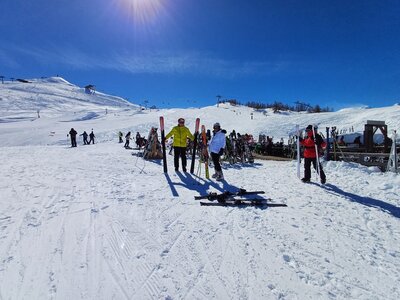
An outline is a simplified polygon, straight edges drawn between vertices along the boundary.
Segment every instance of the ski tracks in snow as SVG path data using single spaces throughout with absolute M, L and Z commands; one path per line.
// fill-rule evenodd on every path
M 19 159 L 5 162 L 0 185 L 4 201 L 0 202 L 0 298 L 123 299 L 280 299 L 313 298 L 331 299 L 378 298 L 395 299 L 399 292 L 396 282 L 398 276 L 399 240 L 398 219 L 381 209 L 356 202 L 346 194 L 346 178 L 342 178 L 332 169 L 327 168 L 328 180 L 340 188 L 334 190 L 314 184 L 306 185 L 295 179 L 295 166 L 285 162 L 262 162 L 254 167 L 226 170 L 225 175 L 231 187 L 266 191 L 265 197 L 288 204 L 287 208 L 248 208 L 201 207 L 193 198 L 197 190 L 224 188 L 223 183 L 195 182 L 172 172 L 169 182 L 162 176 L 162 167 L 154 162 L 147 162 L 143 173 L 133 166 L 135 158 L 115 145 L 105 144 L 69 149 L 58 147 L 33 147 L 28 154 L 19 149 L 9 149 L 5 157 L 12 155 Z M 398 200 L 388 186 L 382 186 L 394 202 Z M 243 172 L 255 181 L 243 181 Z M 378 193 L 366 195 L 372 199 L 380 199 Z M 172 183 L 179 197 L 170 194 Z M 45 164 L 47 170 L 40 167 L 43 160 L 53 161 Z M 11 185 L 1 184 L 10 181 L 5 175 L 12 176 Z M 11 165 L 19 160 L 25 162 L 18 165 Z M 360 182 L 360 196 L 364 183 Z

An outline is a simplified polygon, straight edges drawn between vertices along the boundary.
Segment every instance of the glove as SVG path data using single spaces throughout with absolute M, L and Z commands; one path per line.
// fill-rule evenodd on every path
M 221 156 L 222 154 L 223 156 L 224 149 L 225 148 L 221 148 L 218 154 Z

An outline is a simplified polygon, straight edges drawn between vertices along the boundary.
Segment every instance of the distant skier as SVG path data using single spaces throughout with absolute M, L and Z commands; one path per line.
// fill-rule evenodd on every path
M 175 171 L 179 171 L 179 157 L 181 157 L 182 165 L 182 170 L 186 173 L 186 167 L 187 163 L 186 158 L 186 152 L 187 138 L 193 141 L 195 137 L 191 133 L 189 129 L 184 125 L 186 121 L 182 118 L 178 118 L 178 125 L 172 128 L 172 130 L 167 134 L 165 138 L 166 140 L 173 136 L 174 138 L 173 144 L 174 150 L 174 161 Z
M 126 141 L 124 146 L 126 149 L 130 148 L 129 145 L 131 137 L 131 132 L 129 131 L 126 135 L 125 137 Z
M 136 134 L 135 141 L 136 139 L 135 143 L 136 141 L 136 146 L 139 148 L 141 148 L 143 143 L 143 139 L 140 135 L 139 131 L 137 131 Z
M 88 143 L 89 145 L 92 141 L 94 145 L 94 140 L 95 136 L 93 132 L 93 129 L 89 135 L 89 139 L 90 138 Z
M 360 147 L 362 145 L 361 138 L 361 136 L 359 136 L 355 138 L 353 142 L 354 144 L 358 144 Z
M 339 146 L 345 146 L 346 144 L 344 140 L 344 135 L 342 136 L 341 137 L 338 143 Z
M 311 176 L 311 163 L 313 164 L 313 168 L 317 170 L 317 155 L 319 155 L 315 148 L 315 143 L 317 146 L 317 150 L 325 148 L 326 144 L 322 138 L 317 132 L 317 127 L 314 127 L 315 135 L 315 139 L 313 135 L 312 125 L 308 125 L 306 129 L 307 136 L 304 139 L 300 137 L 300 142 L 304 147 L 304 178 L 302 178 L 302 182 L 310 182 Z M 324 172 L 321 164 L 319 164 L 320 179 L 322 184 L 326 184 L 326 176 Z
M 82 134 L 79 135 L 83 137 L 83 141 L 84 145 L 87 145 L 88 143 L 88 139 L 87 141 L 88 135 L 85 130 Z
M 69 130 L 69 134 L 71 141 L 71 147 L 77 147 L 76 137 L 77 133 L 78 132 L 73 129 L 75 128 L 71 128 L 70 132 Z M 68 135 L 67 136 L 68 138 Z
M 210 142 L 209 146 L 209 150 L 211 154 L 211 158 L 212 158 L 215 170 L 215 174 L 212 175 L 212 178 L 214 178 L 218 181 L 220 181 L 224 179 L 223 173 L 222 170 L 220 163 L 220 157 L 223 153 L 225 148 L 226 143 L 225 130 L 221 130 L 221 127 L 219 123 L 215 123 L 213 126 L 213 136 Z
M 123 143 L 123 134 L 120 130 L 118 134 L 119 139 L 119 143 Z

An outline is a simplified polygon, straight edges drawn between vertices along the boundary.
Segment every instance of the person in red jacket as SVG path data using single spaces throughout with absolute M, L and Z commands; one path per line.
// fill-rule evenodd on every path
M 300 179 L 304 182 L 310 182 L 311 176 L 311 162 L 313 165 L 314 169 L 317 169 L 317 155 L 319 156 L 318 150 L 316 153 L 315 144 L 317 145 L 317 150 L 326 148 L 326 144 L 322 138 L 317 132 L 317 127 L 314 127 L 315 135 L 315 139 L 313 135 L 312 125 L 308 125 L 306 129 L 306 133 L 307 135 L 304 139 L 300 138 L 300 142 L 304 147 L 304 178 Z M 326 176 L 324 172 L 321 164 L 319 164 L 320 179 L 322 184 L 326 184 Z

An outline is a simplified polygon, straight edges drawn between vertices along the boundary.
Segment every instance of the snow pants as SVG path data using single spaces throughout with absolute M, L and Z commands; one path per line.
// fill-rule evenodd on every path
M 76 136 L 72 136 L 71 134 L 71 147 L 77 147 Z
M 182 167 L 183 171 L 186 171 L 187 160 L 186 159 L 186 147 L 174 147 L 174 165 L 176 170 L 180 169 L 179 168 L 179 158 L 181 158 L 182 163 Z
M 211 156 L 214 166 L 216 172 L 221 172 L 222 170 L 220 163 L 220 155 L 217 153 L 215 153 L 211 152 Z
M 313 164 L 313 167 L 316 171 L 317 169 L 317 165 L 316 158 L 304 158 L 304 177 L 306 180 L 310 180 L 311 178 L 311 164 Z M 326 180 L 326 176 L 323 170 L 321 163 L 319 165 L 320 175 L 320 179 L 324 181 Z

